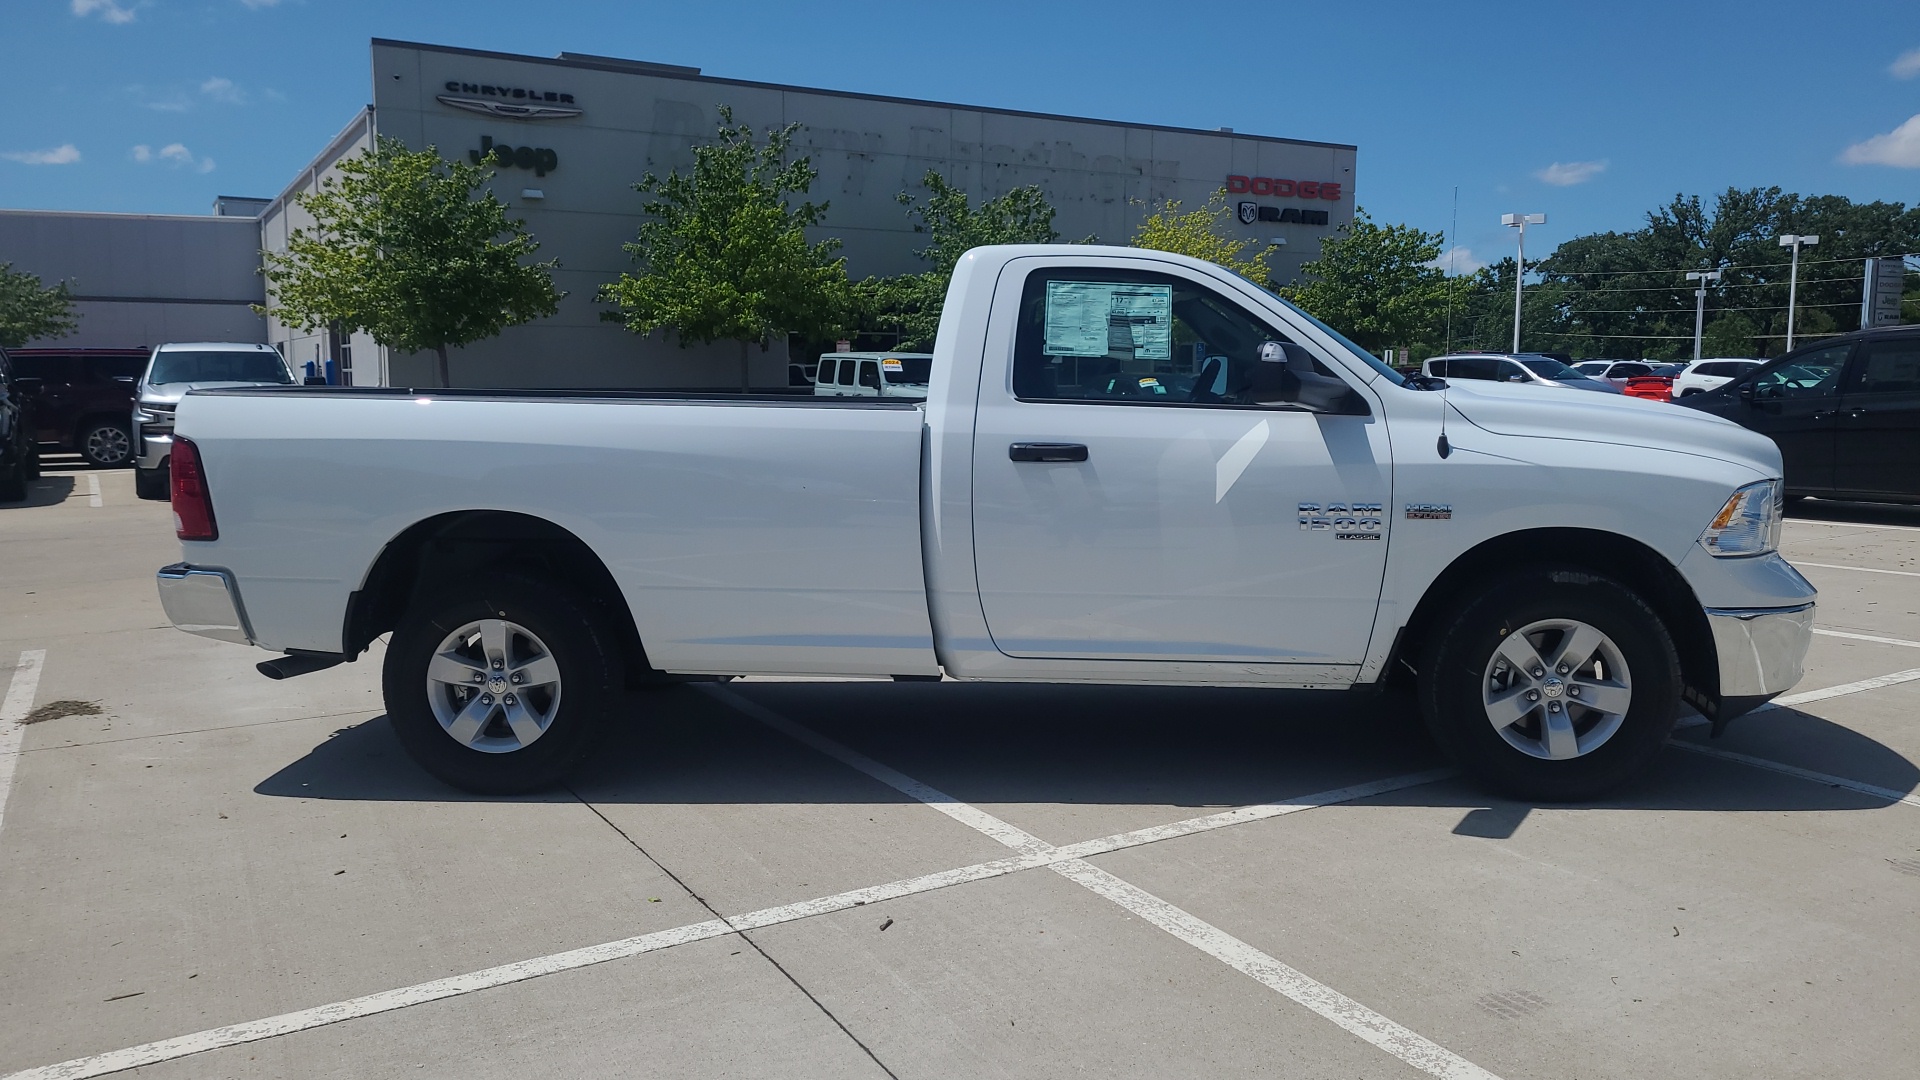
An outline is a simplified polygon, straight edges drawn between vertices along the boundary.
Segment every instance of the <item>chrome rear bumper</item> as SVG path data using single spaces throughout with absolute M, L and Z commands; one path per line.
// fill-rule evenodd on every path
M 198 568 L 180 562 L 161 568 L 157 574 L 158 592 L 166 615 L 177 629 L 209 638 L 240 644 L 251 644 L 253 639 L 231 573 L 217 568 Z
M 1718 655 L 1721 698 L 1767 698 L 1790 689 L 1804 674 L 1804 660 L 1810 647 L 1815 605 L 1811 602 L 1787 608 L 1741 609 L 1705 609 Z

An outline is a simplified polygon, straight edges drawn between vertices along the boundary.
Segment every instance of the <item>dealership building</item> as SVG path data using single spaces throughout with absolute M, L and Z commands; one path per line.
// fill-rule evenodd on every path
M 558 259 L 555 285 L 566 293 L 557 314 L 452 352 L 451 375 L 457 384 L 483 386 L 738 386 L 738 347 L 730 343 L 682 348 L 669 334 L 635 335 L 605 318 L 597 289 L 635 266 L 627 250 L 642 219 L 638 179 L 692 166 L 694 145 L 714 136 L 722 105 L 757 131 L 797 123 L 795 144 L 819 173 L 806 199 L 829 206 L 813 238 L 838 238 L 852 278 L 925 270 L 913 252 L 925 243 L 897 196 L 922 193 L 921 177 L 933 170 L 978 201 L 1037 184 L 1056 211 L 1054 226 L 1062 237 L 1125 244 L 1148 213 L 1170 199 L 1194 209 L 1224 187 L 1237 214 L 1232 229 L 1273 248 L 1271 264 L 1282 282 L 1318 253 L 1319 241 L 1352 219 L 1356 147 L 1233 132 L 1142 125 L 718 78 L 691 68 L 570 53 L 546 58 L 375 39 L 371 46 L 372 102 L 270 201 L 257 208 L 258 247 L 284 251 L 290 232 L 311 223 L 294 199 L 323 183 L 339 162 L 384 136 L 492 166 L 492 189 L 541 245 L 538 259 Z M 296 365 L 333 366 L 342 380 L 363 385 L 427 385 L 433 380 L 431 355 L 389 354 L 365 336 L 299 331 L 268 315 L 260 331 Z M 786 343 L 751 351 L 755 386 L 788 384 Z

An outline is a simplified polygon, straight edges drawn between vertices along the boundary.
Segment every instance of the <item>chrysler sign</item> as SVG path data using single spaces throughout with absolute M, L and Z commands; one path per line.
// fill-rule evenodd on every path
M 573 95 L 569 93 L 448 80 L 443 86 L 447 93 L 436 96 L 438 101 L 451 107 L 492 116 L 517 119 L 557 119 L 581 116 L 584 111 L 575 105 Z

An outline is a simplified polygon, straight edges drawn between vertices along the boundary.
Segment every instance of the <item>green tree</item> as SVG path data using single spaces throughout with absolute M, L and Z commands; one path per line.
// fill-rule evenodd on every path
M 67 282 L 59 282 L 52 286 L 43 286 L 39 277 L 29 272 L 12 270 L 10 263 L 0 263 L 0 347 L 17 348 L 31 340 L 63 337 L 76 331 L 77 323 Z
M 854 309 L 863 327 L 898 333 L 903 347 L 930 346 L 936 333 L 953 268 L 964 253 L 974 247 L 1003 244 L 1052 243 L 1060 239 L 1052 224 L 1055 212 L 1037 185 L 1020 187 L 973 207 L 967 194 L 932 170 L 921 181 L 928 192 L 924 200 L 904 191 L 897 198 L 914 221 L 914 231 L 926 235 L 929 243 L 915 252 L 931 268 L 923 273 L 864 279 L 855 286 Z
M 1436 340 L 1448 303 L 1448 284 L 1442 272 L 1432 265 L 1441 251 L 1443 236 L 1406 225 L 1376 225 L 1363 209 L 1356 208 L 1354 221 L 1339 228 L 1339 235 L 1322 239 L 1319 257 L 1302 265 L 1305 283 L 1297 281 L 1281 290 L 1283 295 L 1370 350 Z
M 833 257 L 838 240 L 809 243 L 804 230 L 819 223 L 828 205 L 792 201 L 792 196 L 805 195 L 817 174 L 806 157 L 786 161 L 796 124 L 769 131 L 765 143 L 756 147 L 751 125 L 734 125 L 730 108 L 721 105 L 716 142 L 695 147 L 692 173 L 646 174 L 634 188 L 649 196 L 635 242 L 625 246 L 640 268 L 601 287 L 599 299 L 618 308 L 603 315 L 640 334 L 671 328 L 682 344 L 738 341 L 742 390 L 748 389 L 748 346 L 787 332 L 823 338 L 843 323 L 848 301 L 844 259 Z
M 478 165 L 442 159 L 434 147 L 411 152 L 397 139 L 382 136 L 375 147 L 338 163 L 339 174 L 294 200 L 314 218 L 314 226 L 293 231 L 285 253 L 265 252 L 263 272 L 269 281 L 269 310 L 285 322 L 309 330 L 325 326 L 370 333 L 379 344 L 409 352 L 434 351 L 439 384 L 451 385 L 447 349 L 496 335 L 507 327 L 554 314 L 561 295 L 553 287 L 551 273 L 558 262 L 524 263 L 539 247 L 490 190 L 475 196 L 492 174 Z
M 1229 226 L 1235 212 L 1228 203 L 1225 189 L 1215 192 L 1201 208 L 1181 213 L 1179 200 L 1169 200 L 1145 219 L 1137 229 L 1130 246 L 1186 255 L 1216 263 L 1263 285 L 1269 281 L 1270 269 L 1267 262 L 1271 248 L 1257 238 L 1240 238 L 1233 235 Z

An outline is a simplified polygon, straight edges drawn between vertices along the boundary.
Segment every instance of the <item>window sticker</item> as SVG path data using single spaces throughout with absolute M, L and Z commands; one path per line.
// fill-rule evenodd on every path
M 1163 360 L 1171 359 L 1171 285 L 1069 281 L 1047 281 L 1044 325 L 1046 354 L 1054 356 L 1107 357 L 1116 354 L 1134 359 Z

